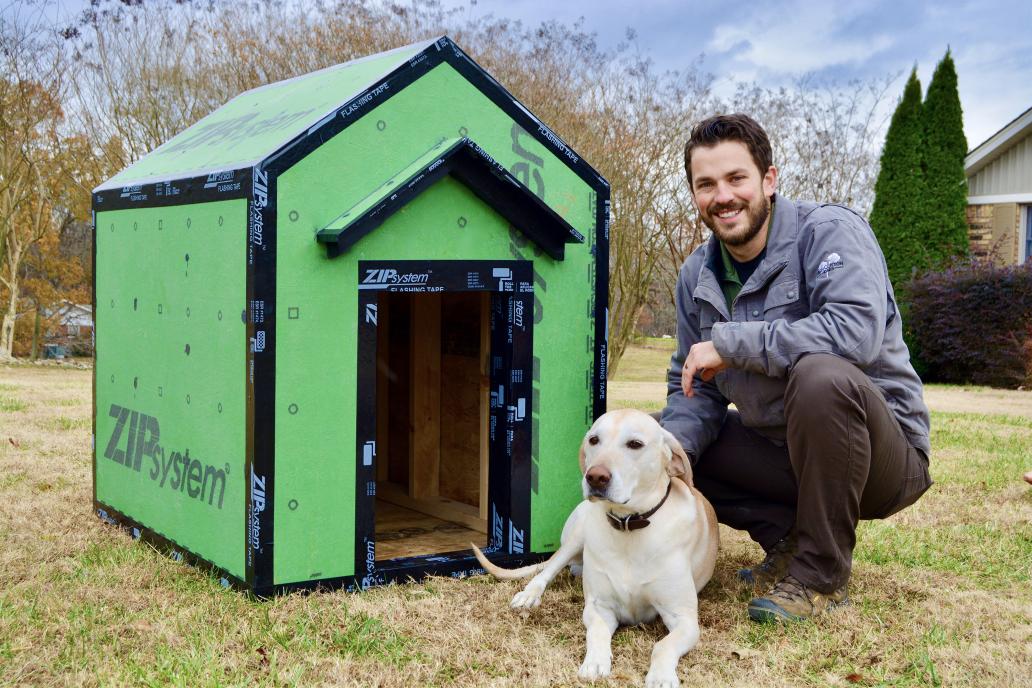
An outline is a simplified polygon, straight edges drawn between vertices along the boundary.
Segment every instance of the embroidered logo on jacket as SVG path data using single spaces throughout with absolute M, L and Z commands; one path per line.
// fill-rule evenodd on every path
M 818 279 L 828 278 L 830 276 L 830 272 L 843 267 L 843 263 L 839 253 L 833 252 L 827 256 L 825 260 L 820 263 L 817 270 L 818 276 L 817 274 Z

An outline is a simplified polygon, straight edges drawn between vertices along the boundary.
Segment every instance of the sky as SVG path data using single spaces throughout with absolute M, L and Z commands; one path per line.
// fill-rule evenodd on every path
M 891 112 L 914 65 L 925 90 L 937 63 L 950 48 L 956 65 L 969 151 L 974 148 L 1032 106 L 1032 0 L 933 1 L 892 0 L 820 2 L 803 0 L 779 0 L 702 3 L 694 0 L 479 0 L 471 8 L 468 0 L 447 0 L 443 3 L 472 13 L 520 20 L 531 26 L 552 18 L 569 24 L 583 16 L 585 30 L 596 33 L 601 47 L 615 46 L 633 28 L 643 53 L 650 56 L 660 70 L 685 68 L 702 55 L 702 68 L 715 76 L 717 91 L 729 95 L 735 81 L 752 81 L 771 86 L 789 85 L 800 76 L 812 75 L 821 81 L 841 82 L 899 76 L 890 88 L 887 106 Z
M 840 0 L 826 3 L 813 0 L 748 0 L 704 3 L 694 0 L 443 0 L 441 4 L 480 16 L 489 15 L 519 20 L 532 27 L 551 19 L 570 25 L 583 16 L 585 30 L 595 33 L 602 48 L 611 48 L 624 39 L 629 28 L 636 32 L 639 49 L 662 71 L 688 67 L 701 57 L 701 68 L 714 76 L 717 94 L 731 95 L 735 81 L 754 81 L 767 86 L 791 85 L 799 76 L 810 75 L 823 83 L 896 77 L 885 101 L 886 119 L 903 91 L 905 79 L 916 64 L 923 88 L 927 88 L 936 64 L 950 47 L 956 64 L 969 151 L 974 148 L 1032 106 L 1032 0 Z M 88 0 L 58 0 L 56 10 L 63 14 L 79 12 Z

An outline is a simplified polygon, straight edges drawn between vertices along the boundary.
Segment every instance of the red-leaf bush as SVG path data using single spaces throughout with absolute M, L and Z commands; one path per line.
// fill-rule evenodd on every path
M 988 262 L 973 260 L 960 263 L 944 271 L 927 273 L 912 280 L 903 286 L 908 338 L 916 350 L 911 353 L 920 360 L 923 377 L 928 381 L 977 384 L 1011 388 L 1032 386 L 1032 260 L 1022 265 L 996 266 Z

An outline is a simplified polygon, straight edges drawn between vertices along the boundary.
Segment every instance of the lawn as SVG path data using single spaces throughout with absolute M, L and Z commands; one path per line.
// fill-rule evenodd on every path
M 520 686 L 573 685 L 584 647 L 580 583 L 563 573 L 545 594 L 542 608 L 526 615 L 509 611 L 507 604 L 519 585 L 480 577 L 463 580 L 444 578 L 350 594 L 341 591 L 287 595 L 263 602 L 221 587 L 216 577 L 171 560 L 95 517 L 91 507 L 90 371 L 32 366 L 0 366 L 0 685 L 185 685 Z M 744 537 L 724 528 L 715 578 L 700 595 L 701 643 L 680 662 L 680 677 L 687 686 L 1028 686 L 1032 683 L 1032 490 L 1020 477 L 1032 467 L 1032 393 L 930 387 L 926 392 L 933 410 L 933 490 L 913 507 L 885 521 L 862 524 L 850 589 L 852 605 L 814 623 L 763 627 L 747 621 L 744 607 L 749 595 L 735 586 L 734 570 L 757 559 L 761 552 Z M 653 341 L 630 351 L 610 392 L 611 406 L 660 407 L 670 343 Z M 665 630 L 656 625 L 619 630 L 614 640 L 614 677 L 604 685 L 640 685 L 652 646 Z

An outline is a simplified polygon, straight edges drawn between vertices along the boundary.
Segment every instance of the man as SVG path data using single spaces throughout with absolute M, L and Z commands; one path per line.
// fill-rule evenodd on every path
M 668 376 L 668 401 L 660 420 L 692 456 L 695 484 L 713 504 L 720 522 L 747 532 L 767 553 L 760 565 L 739 571 L 739 578 L 767 592 L 749 603 L 750 618 L 759 621 L 808 618 L 845 602 L 858 519 L 886 517 L 911 504 L 928 489 L 929 420 L 920 381 L 911 364 L 884 258 L 867 221 L 847 207 L 795 201 L 776 195 L 777 174 L 766 132 L 747 115 L 716 116 L 696 124 L 685 149 L 685 165 L 694 204 L 713 236 L 682 265 L 677 284 L 678 345 Z

